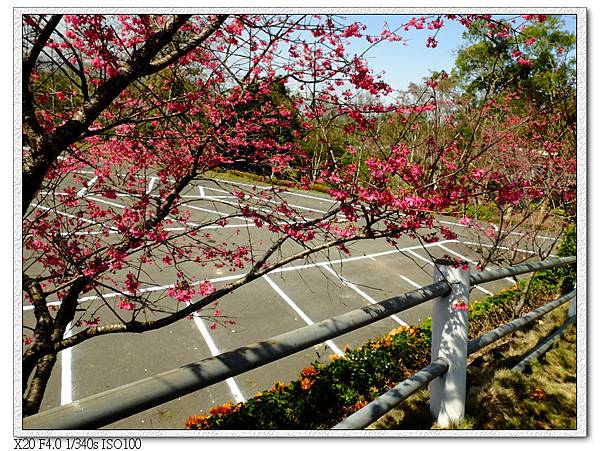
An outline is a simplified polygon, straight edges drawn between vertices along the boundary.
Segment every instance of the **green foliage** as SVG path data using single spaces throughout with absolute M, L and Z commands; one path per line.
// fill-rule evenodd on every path
M 475 204 L 467 205 L 465 212 L 465 216 L 482 221 L 499 222 L 499 215 L 497 207 L 490 203 L 486 204 L 479 204 Z
M 456 68 L 452 74 L 469 94 L 477 96 L 489 90 L 492 95 L 505 91 L 518 92 L 541 103 L 551 102 L 573 88 L 575 76 L 575 60 L 572 54 L 576 40 L 575 35 L 564 30 L 564 24 L 558 16 L 548 16 L 544 22 L 532 24 L 519 31 L 512 30 L 509 38 L 501 38 L 493 34 L 503 29 L 504 22 L 500 21 L 490 38 L 485 23 L 475 22 L 464 36 L 472 44 L 461 49 L 457 55 Z
M 564 231 L 561 243 L 558 248 L 557 256 L 562 257 L 573 256 L 577 255 L 577 238 L 576 223 L 571 223 Z M 566 293 L 574 288 L 577 280 L 576 273 L 576 263 L 562 268 L 557 268 L 553 270 L 553 274 L 556 279 L 562 280 L 562 292 Z
M 330 364 L 315 363 L 301 371 L 299 378 L 286 385 L 279 383 L 249 400 L 236 406 L 226 406 L 220 414 L 219 408 L 211 410 L 212 416 L 191 416 L 186 425 L 191 428 L 248 429 L 317 429 L 331 427 L 348 415 L 427 364 L 429 359 L 430 336 L 418 327 L 407 328 L 401 327 L 380 338 L 371 341 L 359 348 L 348 350 L 343 357 L 333 356 Z
M 563 257 L 577 255 L 577 235 L 576 224 L 574 223 L 568 226 L 565 231 L 560 245 L 558 249 L 558 256 Z M 562 269 L 562 275 L 572 288 L 576 282 L 576 266 L 574 265 Z

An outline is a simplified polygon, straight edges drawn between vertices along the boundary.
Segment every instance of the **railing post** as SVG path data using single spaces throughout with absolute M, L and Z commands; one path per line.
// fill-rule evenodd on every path
M 432 361 L 440 357 L 447 359 L 450 364 L 446 374 L 434 380 L 429 384 L 431 413 L 440 427 L 447 427 L 458 422 L 464 416 L 465 408 L 468 331 L 469 281 L 469 271 L 467 263 L 459 264 L 447 259 L 437 259 L 434 268 L 434 282 L 445 280 L 451 284 L 452 290 L 448 295 L 433 300 L 432 317 L 432 342 L 431 357 Z
M 570 302 L 568 312 L 568 318 L 575 317 L 576 315 L 576 305 L 577 297 L 574 297 Z M 576 286 L 575 284 L 574 290 L 576 290 Z

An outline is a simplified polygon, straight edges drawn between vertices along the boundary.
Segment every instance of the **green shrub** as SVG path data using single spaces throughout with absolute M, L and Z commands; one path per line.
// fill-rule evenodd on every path
M 561 257 L 573 256 L 577 255 L 577 237 L 576 224 L 574 223 L 566 228 L 560 245 L 558 249 L 557 255 Z M 569 291 L 575 287 L 576 281 L 576 264 L 556 269 L 558 276 L 563 282 L 563 292 Z

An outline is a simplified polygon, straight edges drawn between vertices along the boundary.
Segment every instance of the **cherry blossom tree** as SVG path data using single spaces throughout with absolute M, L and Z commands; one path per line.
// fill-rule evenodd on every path
M 392 245 L 404 234 L 428 241 L 456 236 L 435 218 L 439 212 L 457 213 L 478 198 L 495 191 L 500 205 L 536 200 L 551 182 L 574 170 L 565 154 L 559 128 L 548 143 L 535 131 L 541 126 L 534 111 L 498 113 L 502 107 L 488 99 L 472 111 L 457 99 L 438 99 L 436 88 L 445 75 L 432 76 L 427 95 L 411 103 L 391 100 L 392 88 L 370 70 L 363 55 L 349 55 L 348 40 L 365 40 L 371 47 L 383 41 L 401 42 L 403 29 L 425 29 L 427 47 L 435 47 L 444 21 L 459 20 L 466 26 L 488 16 L 438 16 L 414 18 L 395 31 L 386 27 L 376 36 L 359 23 L 332 16 L 263 15 L 138 15 L 23 16 L 22 110 L 23 138 L 23 301 L 32 305 L 36 324 L 24 331 L 23 374 L 23 413 L 37 413 L 59 351 L 104 334 L 148 332 L 201 312 L 220 322 L 216 303 L 225 295 L 283 265 L 333 248 L 346 253 L 350 242 L 367 239 L 385 239 Z M 200 182 L 213 180 L 215 171 L 241 167 L 275 176 L 300 189 L 323 185 L 337 202 L 321 213 L 290 205 L 275 183 L 264 189 L 232 189 L 230 199 L 214 199 L 219 215 L 198 220 L 186 193 Z M 518 150 L 526 139 L 556 157 L 556 165 L 544 168 Z M 218 288 L 200 274 L 205 266 L 245 272 L 238 278 Z M 162 271 L 171 278 L 171 287 L 158 297 L 143 287 L 153 285 L 152 270 Z M 380 139 L 381 118 L 400 122 L 399 133 L 386 143 Z M 103 305 L 91 309 L 78 302 L 86 294 L 98 296 Z M 241 222 L 255 226 L 245 236 L 235 226 Z M 119 293 L 118 298 L 103 296 L 108 291 Z M 104 312 L 118 320 L 105 322 Z M 528 167 L 511 165 L 515 158 Z

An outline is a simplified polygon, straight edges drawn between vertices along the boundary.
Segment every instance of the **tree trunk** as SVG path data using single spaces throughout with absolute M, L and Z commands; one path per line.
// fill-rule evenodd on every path
M 46 387 L 56 361 L 56 354 L 50 354 L 41 358 L 37 363 L 35 367 L 35 373 L 29 384 L 29 388 L 27 392 L 23 397 L 23 416 L 33 415 L 38 412 L 42 402 Z
M 513 314 L 513 319 L 517 318 L 520 314 L 528 299 L 531 283 L 535 275 L 535 271 L 527 281 L 525 288 L 521 292 L 518 302 L 512 306 Z

